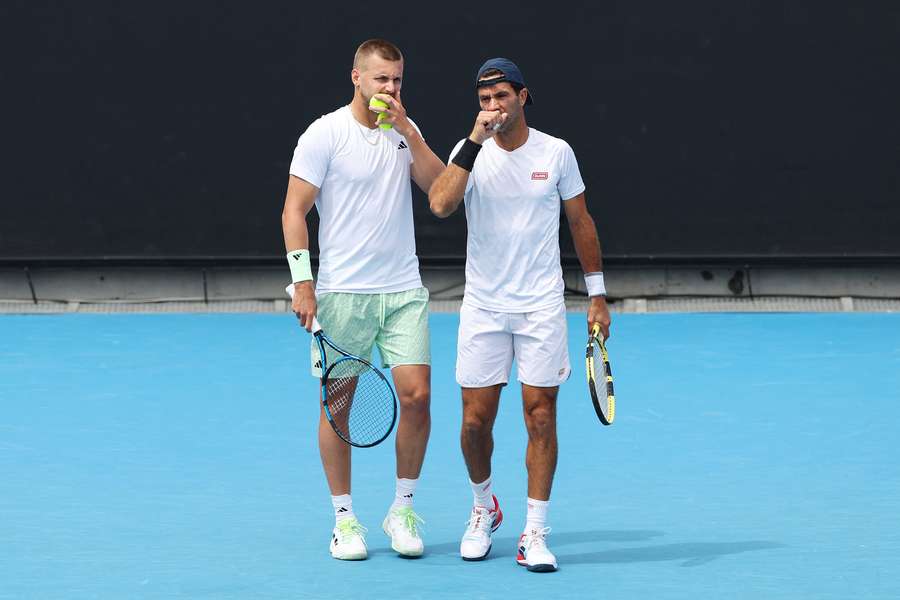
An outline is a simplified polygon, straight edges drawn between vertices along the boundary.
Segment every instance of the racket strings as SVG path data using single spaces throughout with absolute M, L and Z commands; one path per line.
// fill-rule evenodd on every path
M 364 362 L 353 359 L 344 359 L 335 364 L 329 371 L 325 389 L 326 401 L 335 426 L 345 439 L 355 444 L 366 445 L 380 441 L 393 426 L 395 415 L 395 407 L 393 394 L 389 386 L 380 374 Z
M 592 360 L 593 374 L 598 386 L 601 387 L 605 386 L 606 370 L 606 365 L 598 343 L 595 342 L 591 344 L 591 350 L 590 355 Z
M 611 421 L 614 416 L 614 408 L 611 384 L 608 380 L 609 373 L 608 364 L 605 360 L 598 341 L 592 341 L 589 347 L 588 355 L 590 368 L 592 369 L 592 384 L 599 409 L 607 421 Z

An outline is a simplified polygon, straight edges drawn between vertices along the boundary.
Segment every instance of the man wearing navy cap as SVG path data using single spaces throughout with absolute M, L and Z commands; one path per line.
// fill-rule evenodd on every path
M 532 571 L 556 571 L 558 562 L 546 544 L 549 500 L 557 459 L 556 402 L 559 387 L 570 375 L 567 341 L 566 314 L 559 244 L 559 205 L 562 201 L 591 300 L 587 318 L 588 331 L 598 322 L 605 338 L 609 336 L 610 317 L 605 298 L 600 247 L 594 222 L 586 208 L 583 183 L 573 151 L 566 142 L 527 126 L 524 107 L 534 102 L 519 68 L 507 58 L 494 58 L 485 62 L 476 75 L 476 89 L 480 107 L 472 132 L 452 150 L 450 163 L 429 189 L 430 209 L 441 218 L 451 215 L 464 199 L 468 228 L 465 294 L 460 316 L 456 378 L 462 389 L 463 411 L 461 443 L 474 495 L 474 506 L 459 549 L 464 560 L 483 560 L 491 550 L 491 536 L 503 519 L 491 482 L 492 431 L 502 387 L 507 384 L 514 357 L 517 363 L 529 440 L 526 455 L 528 489 L 526 525 L 518 543 L 517 562 Z

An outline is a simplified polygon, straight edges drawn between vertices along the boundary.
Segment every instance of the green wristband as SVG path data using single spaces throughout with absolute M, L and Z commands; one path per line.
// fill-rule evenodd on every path
M 299 249 L 287 252 L 287 258 L 292 278 L 292 282 L 299 282 L 313 280 L 311 268 L 309 251 L 305 249 Z

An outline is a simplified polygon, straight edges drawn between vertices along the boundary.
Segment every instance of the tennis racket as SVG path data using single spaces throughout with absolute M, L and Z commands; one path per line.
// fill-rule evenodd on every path
M 321 399 L 325 415 L 333 429 L 340 438 L 350 445 L 363 448 L 375 446 L 386 439 L 396 424 L 397 408 L 396 396 L 386 377 L 368 361 L 347 352 L 335 344 L 323 331 L 318 321 L 314 317 L 312 333 L 319 349 L 321 373 Z
M 347 352 L 335 344 L 324 332 L 318 320 L 314 317 L 312 332 L 319 351 L 321 375 L 320 393 L 325 416 L 336 434 L 345 442 L 356 447 L 372 447 L 385 440 L 393 429 L 396 422 L 397 408 L 396 396 L 386 377 L 368 361 Z M 293 298 L 293 284 L 284 289 Z
M 586 351 L 586 368 L 588 385 L 592 400 L 597 416 L 603 425 L 611 425 L 615 417 L 615 400 L 612 374 L 607 351 L 605 347 L 599 324 L 595 324 L 589 336 Z

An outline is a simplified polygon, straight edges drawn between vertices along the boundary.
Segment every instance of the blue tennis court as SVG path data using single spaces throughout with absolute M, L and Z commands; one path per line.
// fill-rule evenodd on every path
M 472 499 L 458 444 L 460 399 L 453 377 L 457 315 L 433 314 L 433 432 L 415 505 L 425 524 L 426 556 L 406 561 L 392 553 L 379 525 L 393 496 L 393 444 L 354 452 L 354 509 L 369 531 L 370 560 L 358 563 L 335 561 L 327 554 L 333 515 L 316 447 L 317 381 L 308 375 L 309 338 L 288 315 L 134 315 L 3 316 L 0 328 L 0 599 L 159 598 L 693 598 L 895 598 L 900 596 L 900 428 L 900 314 L 615 314 L 610 350 L 618 399 L 616 425 L 604 429 L 595 418 L 583 381 L 584 314 L 569 314 L 573 377 L 561 390 L 559 412 L 560 458 L 550 512 L 550 547 L 559 557 L 560 572 L 535 575 L 514 564 L 514 545 L 525 518 L 524 430 L 519 394 L 513 386 L 505 391 L 495 433 L 494 482 L 506 517 L 488 561 L 464 564 L 456 554 Z

